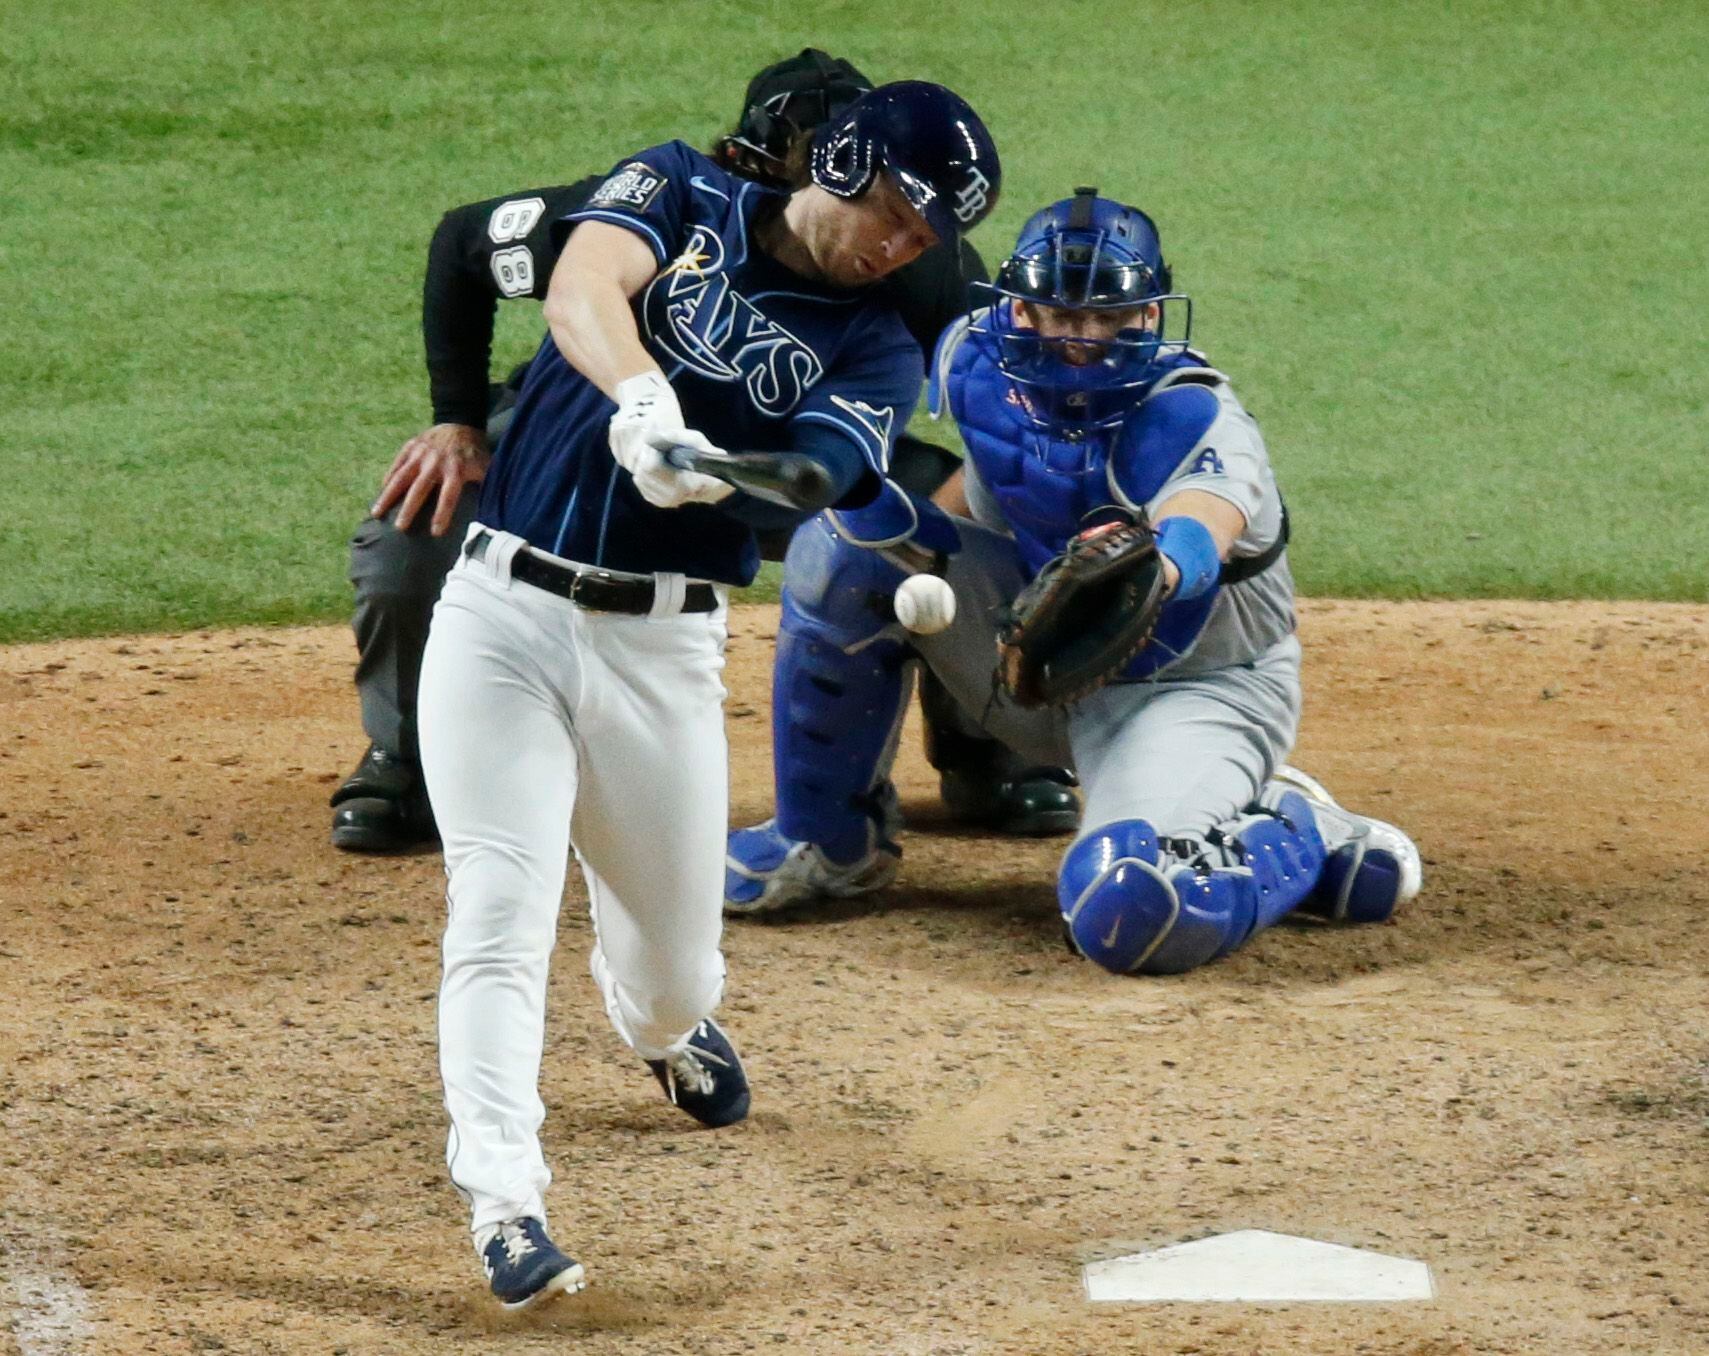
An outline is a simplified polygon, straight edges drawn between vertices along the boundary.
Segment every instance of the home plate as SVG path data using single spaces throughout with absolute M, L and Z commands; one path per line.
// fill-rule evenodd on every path
M 1083 1279 L 1088 1299 L 1093 1302 L 1384 1302 L 1432 1299 L 1436 1293 L 1430 1271 L 1424 1262 L 1261 1230 L 1246 1230 L 1092 1263 L 1084 1268 Z

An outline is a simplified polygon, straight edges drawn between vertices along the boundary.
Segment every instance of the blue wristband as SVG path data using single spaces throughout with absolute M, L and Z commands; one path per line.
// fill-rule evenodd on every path
M 1159 551 L 1175 564 L 1181 574 L 1174 598 L 1188 600 L 1202 596 L 1217 584 L 1221 570 L 1221 562 L 1215 540 L 1209 528 L 1193 517 L 1183 515 L 1166 518 L 1157 528 L 1156 537 Z

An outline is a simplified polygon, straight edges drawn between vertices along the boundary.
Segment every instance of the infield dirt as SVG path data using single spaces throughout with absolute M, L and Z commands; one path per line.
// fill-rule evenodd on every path
M 345 630 L 263 630 L 33 645 L 0 651 L 0 943 L 8 997 L 0 1016 L 0 1348 L 25 1356 L 124 1353 L 770 1352 L 1038 1356 L 1090 1353 L 1695 1353 L 1709 1349 L 1709 812 L 1709 608 L 1643 605 L 1308 603 L 1301 605 L 1309 700 L 1297 761 L 1354 806 L 1409 828 L 1427 860 L 1424 894 L 1393 924 L 1359 930 L 1285 924 L 1199 974 L 1164 980 L 1118 980 L 1066 954 L 1050 888 L 1062 841 L 1004 841 L 948 826 L 911 730 L 897 776 L 911 824 L 900 882 L 881 897 L 728 928 L 728 1019 L 755 1084 L 752 1120 L 716 1134 L 692 1127 L 609 1031 L 586 969 L 585 895 L 573 880 L 554 965 L 544 1081 L 554 1234 L 588 1265 L 590 1290 L 534 1316 L 505 1317 L 487 1300 L 445 1170 L 433 1024 L 443 883 L 438 857 L 353 858 L 328 846 L 326 796 L 361 752 Z M 1089 1307 L 1078 1286 L 1087 1259 L 1252 1226 L 1426 1259 L 1441 1292 L 1434 1302 L 1392 1305 Z M 728 685 L 736 821 L 769 813 L 767 673 L 776 609 L 744 606 L 733 615 Z

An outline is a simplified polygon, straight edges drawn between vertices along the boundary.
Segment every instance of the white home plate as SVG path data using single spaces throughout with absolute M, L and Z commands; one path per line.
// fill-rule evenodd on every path
M 1092 1263 L 1084 1267 L 1083 1278 L 1088 1299 L 1093 1302 L 1219 1302 L 1402 1301 L 1434 1298 L 1435 1291 L 1429 1268 L 1424 1262 L 1260 1230 L 1246 1230 L 1146 1252 Z

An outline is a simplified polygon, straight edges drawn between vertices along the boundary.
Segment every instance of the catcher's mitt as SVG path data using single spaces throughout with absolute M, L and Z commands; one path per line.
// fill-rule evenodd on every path
M 998 677 L 1019 706 L 1063 705 L 1078 700 L 1107 683 L 1151 638 L 1164 602 L 1165 583 L 1163 567 L 1150 526 L 1142 517 L 1138 522 L 1104 524 L 1081 533 L 1020 593 L 1000 622 L 998 636 Z

